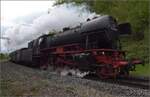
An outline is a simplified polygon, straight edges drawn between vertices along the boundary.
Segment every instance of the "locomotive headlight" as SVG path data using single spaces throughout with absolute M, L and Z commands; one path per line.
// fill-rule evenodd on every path
M 105 55 L 105 52 L 102 52 L 102 55 Z

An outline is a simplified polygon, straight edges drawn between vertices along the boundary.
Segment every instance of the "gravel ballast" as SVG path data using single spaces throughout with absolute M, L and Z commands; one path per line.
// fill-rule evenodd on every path
M 149 90 L 134 88 L 129 87 L 125 86 L 97 81 L 95 81 L 79 78 L 68 76 L 61 76 L 52 72 L 48 70 L 47 71 L 43 71 L 38 69 L 34 69 L 29 67 L 23 66 L 9 62 L 2 62 L 0 63 L 1 71 L 1 79 L 0 77 L 1 83 L 1 90 L 0 95 L 1 97 L 6 96 L 16 96 L 31 97 L 35 96 L 46 97 L 150 97 L 150 92 Z

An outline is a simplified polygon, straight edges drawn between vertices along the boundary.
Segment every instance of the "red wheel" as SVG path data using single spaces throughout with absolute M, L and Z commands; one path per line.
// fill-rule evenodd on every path
M 108 69 L 105 67 L 104 67 L 97 69 L 97 72 L 96 72 L 99 78 L 104 79 L 106 79 L 110 77 L 107 75 L 108 73 Z
M 117 77 L 117 73 L 118 74 L 112 66 L 113 65 L 106 65 L 102 67 L 97 69 L 97 75 L 102 79 L 115 78 Z
M 39 68 L 42 70 L 47 70 L 48 66 L 48 65 L 47 61 L 43 60 L 40 60 L 40 63 Z

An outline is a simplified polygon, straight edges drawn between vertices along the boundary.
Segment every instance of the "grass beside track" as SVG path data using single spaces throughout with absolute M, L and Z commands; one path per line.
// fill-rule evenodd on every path
M 130 72 L 132 75 L 139 76 L 149 77 L 150 75 L 150 64 L 146 64 L 143 66 L 141 65 L 137 65 L 136 67 L 136 71 L 132 71 Z

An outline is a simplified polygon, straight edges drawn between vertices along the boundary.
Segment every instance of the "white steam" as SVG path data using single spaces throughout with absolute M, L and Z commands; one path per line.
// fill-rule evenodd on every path
M 9 37 L 10 38 L 9 43 L 5 41 L 6 42 L 2 41 L 2 45 L 3 49 L 9 48 L 10 51 L 18 49 L 23 47 L 27 47 L 27 43 L 32 40 L 38 37 L 43 34 L 45 34 L 51 31 L 56 30 L 54 31 L 59 31 L 64 27 L 72 27 L 78 25 L 83 22 L 85 22 L 86 19 L 95 16 L 95 13 L 90 13 L 90 12 L 86 10 L 84 5 L 79 7 L 80 6 L 73 6 L 72 4 L 68 5 L 64 4 L 64 5 L 59 6 L 52 8 L 54 9 L 49 10 L 49 15 L 48 13 L 44 13 L 35 18 L 30 22 L 25 22 L 24 20 L 24 23 L 14 25 L 13 27 L 8 28 L 5 32 L 5 36 Z M 29 18 L 29 17 L 30 16 L 26 17 Z

